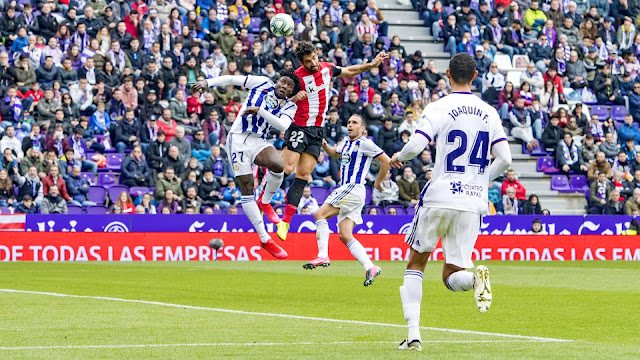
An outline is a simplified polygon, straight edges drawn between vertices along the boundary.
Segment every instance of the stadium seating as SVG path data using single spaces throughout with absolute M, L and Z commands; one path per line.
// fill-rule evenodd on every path
M 106 214 L 108 210 L 107 209 L 105 206 L 90 206 L 86 208 L 86 213 L 89 214 L 98 215 L 102 215 Z
M 319 204 L 322 204 L 329 194 L 328 193 L 328 189 L 322 186 L 315 186 L 311 187 L 312 196 L 316 199 Z
M 97 204 L 98 205 L 104 205 L 106 201 L 107 190 L 103 186 L 97 185 L 95 186 L 91 186 L 89 191 L 87 195 L 88 200 L 93 202 Z
M 98 177 L 97 185 L 100 185 L 105 187 L 109 187 L 113 185 L 117 184 L 116 175 L 112 173 L 100 173 L 99 172 Z
M 406 213 L 404 206 L 400 205 L 389 205 L 384 208 L 384 212 L 385 214 L 389 214 L 389 212 L 391 209 L 395 209 L 397 215 L 405 215 Z
M 75 215 L 84 214 L 84 210 L 83 207 L 79 206 L 73 205 L 68 204 L 67 206 L 68 214 L 73 214 Z
M 109 187 L 107 190 L 111 204 L 115 203 L 117 200 L 120 193 L 124 192 L 128 194 L 129 193 L 129 189 L 127 186 L 123 185 L 116 185 Z
M 621 105 L 615 105 L 611 107 L 611 116 L 613 120 L 619 122 L 623 122 L 626 115 L 628 113 L 626 107 Z
M 551 181 L 551 190 L 554 190 L 560 192 L 571 192 L 573 191 L 569 183 L 568 177 L 565 175 L 553 175 Z
M 586 176 L 582 175 L 572 175 L 570 181 L 571 189 L 576 192 L 580 192 L 589 191 L 589 186 L 588 181 Z

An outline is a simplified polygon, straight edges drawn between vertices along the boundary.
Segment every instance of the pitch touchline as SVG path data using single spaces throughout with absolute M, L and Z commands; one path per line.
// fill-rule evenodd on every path
M 119 348 L 143 348 L 166 347 L 223 347 L 246 346 L 273 346 L 326 345 L 345 345 L 364 344 L 368 345 L 375 344 L 397 344 L 397 342 L 383 341 L 356 341 L 352 342 L 306 342 L 272 343 L 203 343 L 181 344 L 131 344 L 109 345 L 70 345 L 48 346 L 3 347 L 0 347 L 0 351 L 17 350 L 45 350 L 68 349 L 90 349 Z M 428 340 L 422 341 L 423 344 L 428 343 L 507 343 L 532 342 L 532 340 L 523 340 L 433 340 Z
M 343 323 L 376 326 L 406 328 L 407 325 L 351 320 L 335 319 L 271 313 L 255 312 L 196 306 L 142 300 L 138 300 L 108 297 L 77 295 L 47 292 L 29 291 L 25 290 L 7 289 L 0 289 L 0 292 L 30 294 L 51 296 L 100 300 L 124 302 L 188 309 L 247 315 L 296 319 L 327 322 Z M 421 329 L 435 331 L 490 336 L 540 341 L 543 342 L 571 342 L 572 340 L 531 336 L 508 334 L 486 332 L 467 330 L 451 329 L 431 327 L 421 327 Z

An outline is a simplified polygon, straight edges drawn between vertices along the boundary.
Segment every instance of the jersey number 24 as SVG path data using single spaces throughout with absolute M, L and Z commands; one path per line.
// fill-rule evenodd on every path
M 484 174 L 485 169 L 489 164 L 488 156 L 489 146 L 489 133 L 485 131 L 479 131 L 476 136 L 469 154 L 468 162 L 469 166 L 478 167 L 478 174 Z M 455 165 L 454 161 L 458 158 L 466 153 L 467 149 L 467 134 L 461 130 L 453 130 L 448 133 L 446 141 L 448 145 L 456 145 L 456 139 L 459 139 L 459 146 L 456 148 L 446 156 L 446 172 L 465 173 L 466 169 L 464 165 Z

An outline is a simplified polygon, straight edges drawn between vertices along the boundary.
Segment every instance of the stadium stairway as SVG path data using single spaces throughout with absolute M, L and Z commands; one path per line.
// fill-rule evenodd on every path
M 377 4 L 389 26 L 388 31 L 388 37 L 391 39 L 394 35 L 398 35 L 407 53 L 413 54 L 417 50 L 421 51 L 425 61 L 431 60 L 435 60 L 438 70 L 443 71 L 448 67 L 448 62 L 451 57 L 449 53 L 444 51 L 442 42 L 434 43 L 430 31 L 419 17 L 418 11 L 414 11 L 410 3 L 404 4 L 400 4 L 395 0 L 378 0 Z
M 536 171 L 536 158 L 527 154 L 522 154 L 522 142 L 510 136 L 508 138 L 512 154 L 513 160 L 511 167 L 516 173 L 518 179 L 527 190 L 527 195 L 536 194 L 543 209 L 548 209 L 552 215 L 581 215 L 585 213 L 586 200 L 583 193 L 561 193 L 551 190 L 551 176 Z

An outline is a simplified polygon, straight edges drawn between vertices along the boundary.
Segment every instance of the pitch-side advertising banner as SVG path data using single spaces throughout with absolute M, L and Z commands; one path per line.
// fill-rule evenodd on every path
M 131 233 L 127 234 L 54 232 L 46 235 L 30 232 L 22 232 L 4 236 L 0 242 L 0 261 L 193 261 L 213 261 L 217 260 L 250 261 L 276 260 L 261 248 L 256 234 L 218 233 Z M 474 260 L 544 261 L 607 260 L 640 261 L 640 236 L 606 236 L 594 235 L 572 236 L 542 236 L 538 235 L 502 236 L 481 235 L 478 240 L 473 255 Z M 408 248 L 402 235 L 359 235 L 358 239 L 374 261 L 385 260 L 403 261 L 408 259 Z M 289 253 L 288 260 L 309 260 L 317 254 L 315 234 L 290 233 L 286 242 L 277 241 Z M 336 234 L 331 234 L 329 255 L 332 260 L 352 260 L 350 252 L 340 241 Z M 224 240 L 224 246 L 216 251 L 209 247 L 209 242 L 213 237 Z M 438 247 L 432 254 L 432 259 L 442 260 L 442 250 Z
M 67 232 L 213 232 L 253 232 L 253 226 L 244 215 L 77 215 L 47 215 L 35 214 L 26 216 L 26 223 L 23 227 L 26 231 Z M 615 235 L 626 229 L 633 216 L 608 216 L 596 215 L 574 216 L 532 216 L 528 215 L 506 216 L 484 216 L 481 225 L 481 233 L 487 235 L 517 235 L 526 234 L 531 228 L 533 220 L 541 219 L 543 231 L 551 235 Z M 412 216 L 404 215 L 381 215 L 375 216 L 363 215 L 363 224 L 356 226 L 354 233 L 359 234 L 405 234 L 411 226 Z M 313 216 L 307 215 L 294 216 L 290 232 L 309 233 L 315 232 L 316 228 Z M 336 218 L 331 218 L 328 224 L 332 230 L 337 229 Z M 268 232 L 276 231 L 274 225 L 265 220 Z

